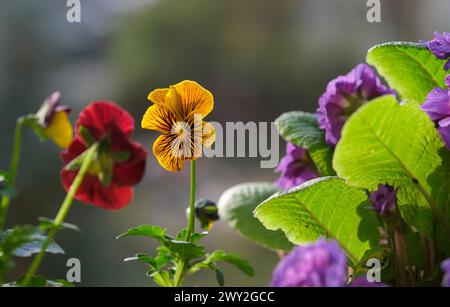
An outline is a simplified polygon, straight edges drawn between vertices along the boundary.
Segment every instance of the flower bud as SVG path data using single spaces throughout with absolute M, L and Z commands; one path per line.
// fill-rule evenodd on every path
M 196 217 L 200 222 L 202 228 L 206 230 L 209 230 L 214 222 L 219 220 L 220 218 L 218 214 L 218 210 L 217 205 L 213 202 L 204 198 L 203 198 L 196 200 L 195 207 L 195 213 Z

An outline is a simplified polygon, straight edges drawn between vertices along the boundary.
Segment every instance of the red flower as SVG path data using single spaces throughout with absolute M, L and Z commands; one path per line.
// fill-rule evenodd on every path
M 132 186 L 140 182 L 144 174 L 147 154 L 140 144 L 131 141 L 130 137 L 134 129 L 134 121 L 130 114 L 112 102 L 94 102 L 81 112 L 76 124 L 76 135 L 69 148 L 61 153 L 62 158 L 66 166 L 61 170 L 61 179 L 67 192 L 78 173 L 79 164 L 76 160 L 82 158 L 82 154 L 94 143 L 99 143 L 96 160 L 92 164 L 76 194 L 75 198 L 85 203 L 111 210 L 117 210 L 127 205 L 133 197 L 133 190 Z

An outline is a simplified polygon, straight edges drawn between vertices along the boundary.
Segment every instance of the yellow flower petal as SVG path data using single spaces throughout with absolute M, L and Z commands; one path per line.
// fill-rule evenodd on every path
M 202 142 L 204 146 L 209 147 L 214 143 L 216 134 L 215 135 L 215 130 L 213 125 L 207 122 L 204 122 L 202 123 L 203 127 L 202 138 Z
M 73 133 L 73 129 L 68 117 L 68 114 L 64 111 L 55 113 L 49 124 L 45 129 L 46 135 L 56 143 L 59 147 L 64 148 L 68 147 L 72 141 Z
M 213 96 L 209 91 L 205 89 L 196 82 L 194 81 L 185 80 L 175 85 L 171 86 L 165 98 L 165 104 L 170 105 L 172 109 L 179 110 L 185 116 L 195 114 L 201 114 L 203 118 L 212 111 L 214 105 Z
M 173 147 L 174 143 L 177 137 L 176 135 L 162 135 L 158 137 L 153 146 L 153 152 L 158 161 L 162 167 L 171 172 L 178 171 L 182 170 L 183 166 L 183 163 L 186 159 L 182 157 L 175 157 Z
M 160 89 L 156 89 L 151 92 L 148 96 L 148 100 L 149 100 L 155 104 L 164 104 L 166 95 L 169 91 L 169 89 L 167 88 L 162 88 Z
M 154 130 L 159 131 L 163 133 L 170 133 L 173 125 L 176 121 L 174 113 L 168 108 L 156 104 L 149 107 L 145 113 L 142 119 L 141 124 L 142 128 L 150 130 Z

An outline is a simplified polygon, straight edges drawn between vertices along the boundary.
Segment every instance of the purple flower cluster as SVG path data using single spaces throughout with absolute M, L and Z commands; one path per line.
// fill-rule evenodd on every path
M 438 131 L 446 147 L 450 150 L 450 92 L 449 90 L 436 87 L 428 94 L 425 102 L 421 105 L 422 109 L 426 112 L 438 127 Z M 450 89 L 450 75 L 447 75 L 445 83 Z
M 388 185 L 379 184 L 378 189 L 370 194 L 369 199 L 372 205 L 372 207 L 380 216 L 384 216 L 388 213 L 391 212 L 391 213 L 395 211 L 397 206 L 397 190 L 392 187 Z
M 280 188 L 287 189 L 296 186 L 304 182 L 317 177 L 317 175 L 305 149 L 299 147 L 291 143 L 287 143 L 286 150 L 286 155 L 280 162 L 276 170 L 276 171 L 281 173 L 280 178 L 275 182 Z
M 324 239 L 319 239 L 316 243 L 304 246 L 298 246 L 278 264 L 274 271 L 271 285 L 277 287 L 341 287 L 345 285 L 347 273 L 347 264 L 346 257 L 336 241 L 327 241 Z
M 442 34 L 436 32 L 434 33 L 435 37 L 435 38 L 429 42 L 425 42 L 424 45 L 427 46 L 430 51 L 439 59 L 444 60 L 448 59 L 444 67 L 444 69 L 448 71 L 450 68 L 450 33 L 443 32 L 445 33 Z
M 334 147 L 340 139 L 343 126 L 349 116 L 364 103 L 382 95 L 389 94 L 396 94 L 393 90 L 382 84 L 375 72 L 371 67 L 365 64 L 359 64 L 351 71 L 346 75 L 340 76 L 328 83 L 327 89 L 322 95 L 319 100 L 319 107 L 317 111 L 320 127 L 326 131 L 326 142 Z

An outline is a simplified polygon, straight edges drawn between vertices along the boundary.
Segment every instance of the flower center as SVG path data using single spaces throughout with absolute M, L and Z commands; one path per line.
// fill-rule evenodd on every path
M 175 122 L 172 128 L 172 133 L 176 134 L 178 137 L 185 138 L 189 136 L 190 132 L 190 127 L 187 123 L 183 122 Z
M 344 96 L 348 103 L 347 104 L 344 109 L 344 115 L 349 116 L 352 114 L 360 107 L 365 103 L 368 101 L 368 100 L 363 97 L 359 93 L 357 96 L 353 96 L 344 94 Z

